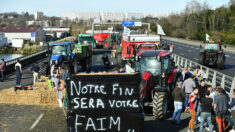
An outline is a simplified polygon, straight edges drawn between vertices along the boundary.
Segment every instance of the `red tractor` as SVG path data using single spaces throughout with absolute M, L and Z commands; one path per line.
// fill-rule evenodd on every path
M 222 44 L 221 43 L 217 43 L 213 41 L 208 41 L 210 42 L 205 42 L 205 47 L 200 51 L 199 58 L 199 64 L 206 65 L 216 66 L 220 69 L 224 69 L 225 61 L 225 55 L 222 48 Z M 224 45 L 224 48 L 226 48 L 226 45 Z M 200 47 L 201 48 L 202 48 L 201 44 Z
M 141 95 L 142 103 L 145 109 L 152 108 L 152 112 L 154 117 L 157 119 L 161 119 L 165 118 L 167 113 L 167 109 L 172 108 L 173 108 L 173 101 L 172 92 L 175 86 L 177 81 L 181 81 L 182 77 L 180 73 L 175 70 L 173 58 L 172 59 L 171 54 L 173 52 L 163 50 L 145 50 L 138 53 L 135 59 L 135 68 L 136 72 L 140 72 L 142 75 L 142 80 L 140 85 L 141 91 Z

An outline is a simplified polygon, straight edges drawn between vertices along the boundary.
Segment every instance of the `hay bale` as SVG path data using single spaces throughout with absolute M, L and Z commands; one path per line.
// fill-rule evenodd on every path
M 38 89 L 32 90 L 17 90 L 15 95 L 14 90 L 14 88 L 4 89 L 0 91 L 0 103 L 21 104 L 19 105 L 54 105 L 58 106 L 57 95 L 57 93 L 52 90 L 49 90 L 47 81 L 42 81 L 44 82 L 37 82 L 32 86 L 34 87 L 38 87 Z M 48 80 L 48 78 L 43 76 L 41 78 L 44 80 Z

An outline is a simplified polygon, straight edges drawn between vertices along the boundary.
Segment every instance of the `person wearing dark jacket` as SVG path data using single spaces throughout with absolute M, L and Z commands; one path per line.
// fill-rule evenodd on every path
M 40 69 L 40 68 L 36 62 L 35 64 L 31 69 L 31 70 L 33 73 L 34 80 L 33 78 L 34 82 L 35 85 L 35 81 L 36 83 L 38 81 L 38 77 Z
M 227 96 L 224 93 L 223 95 L 223 90 L 222 88 L 218 88 L 217 91 L 217 96 L 215 96 L 214 103 L 214 110 L 216 114 L 216 121 L 218 125 L 219 129 L 219 132 L 223 132 L 225 129 L 225 115 L 228 110 L 228 104 L 229 100 Z
M 3 58 L 1 60 L 0 69 L 2 81 L 4 81 L 5 77 L 4 79 L 4 73 L 6 65 L 6 63 Z
M 174 108 L 175 108 L 172 118 L 172 122 L 175 122 L 175 118 L 176 119 L 176 123 L 179 124 L 180 124 L 180 119 L 183 105 L 183 101 L 185 97 L 185 93 L 182 88 L 182 82 L 179 82 L 177 87 L 175 88 L 173 92 L 174 102 Z
M 200 84 L 198 88 L 199 92 L 199 101 L 203 98 L 205 98 L 205 93 L 207 89 L 207 85 L 206 87 L 205 82 L 206 81 L 202 80 L 201 79 Z M 199 104 L 197 108 L 197 113 L 195 122 L 197 125 L 198 121 L 198 118 L 200 114 L 201 110 L 201 105 Z
M 232 117 L 232 118 L 235 123 L 235 89 L 234 88 L 232 94 L 233 92 L 233 97 L 231 102 L 230 105 Z M 235 130 L 235 127 L 233 127 L 233 130 Z

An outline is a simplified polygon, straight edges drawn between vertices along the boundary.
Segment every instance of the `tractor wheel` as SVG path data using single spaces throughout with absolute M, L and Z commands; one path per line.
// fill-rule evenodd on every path
M 156 92 L 154 93 L 153 102 L 153 116 L 154 116 L 156 120 L 164 119 L 166 117 L 167 111 L 168 102 L 167 99 L 167 93 L 163 92 Z
M 225 57 L 225 55 L 223 54 L 218 54 L 217 67 L 220 69 L 224 69 Z
M 73 65 L 74 71 L 75 75 L 78 71 L 78 62 L 74 62 L 74 67 Z
M 199 56 L 199 64 L 205 65 L 205 53 L 201 52 Z
M 92 64 L 92 59 L 90 58 L 89 57 L 86 61 L 86 71 L 88 74 L 91 70 Z
M 107 39 L 104 41 L 104 49 L 109 49 L 109 43 Z

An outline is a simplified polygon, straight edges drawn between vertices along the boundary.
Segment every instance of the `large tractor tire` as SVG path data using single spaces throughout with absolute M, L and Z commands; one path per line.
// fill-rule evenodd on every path
M 224 69 L 225 59 L 225 55 L 223 54 L 218 54 L 217 67 L 220 69 Z
M 206 58 L 205 53 L 201 52 L 199 55 L 199 64 L 204 65 L 205 65 L 205 56 Z
M 90 58 L 88 58 L 86 62 L 86 72 L 89 72 L 87 73 L 91 72 L 92 63 L 92 59 Z
M 168 102 L 167 97 L 167 93 L 165 92 L 156 92 L 154 93 L 153 102 L 153 116 L 154 116 L 156 120 L 164 119 L 166 117 L 167 113 Z
M 104 41 L 104 49 L 109 49 L 110 45 L 109 47 L 109 43 L 107 39 Z

